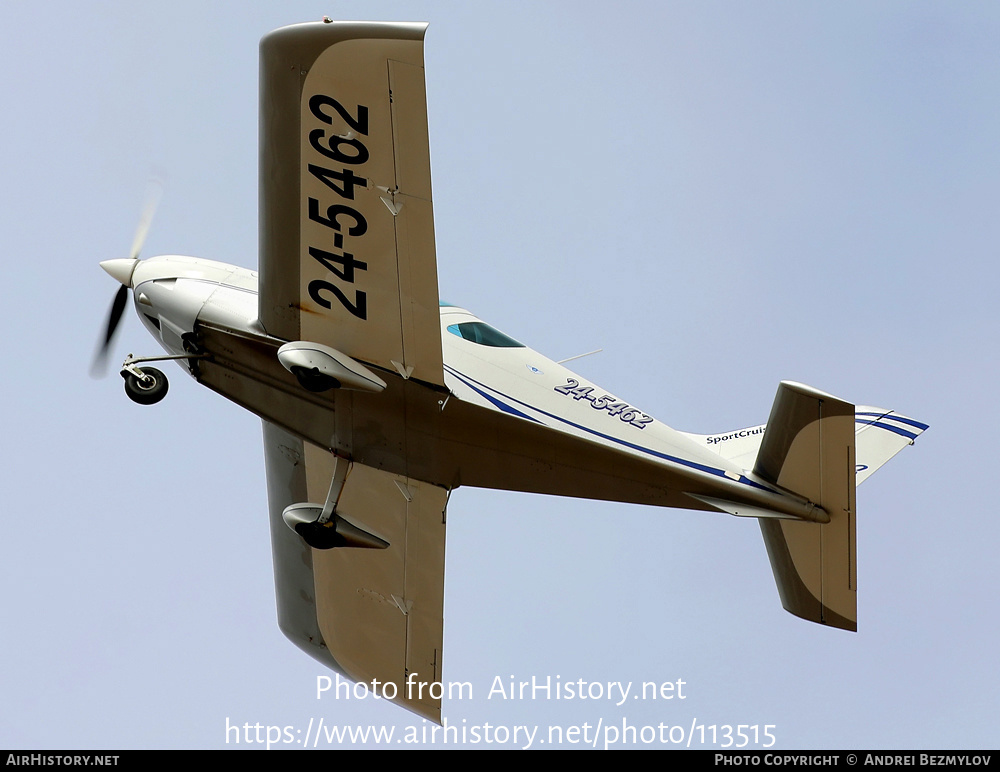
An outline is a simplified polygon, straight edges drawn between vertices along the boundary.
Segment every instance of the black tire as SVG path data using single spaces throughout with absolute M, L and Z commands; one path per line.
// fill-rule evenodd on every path
M 324 524 L 314 523 L 302 523 L 296 526 L 295 530 L 310 547 L 319 550 L 327 550 L 344 546 L 346 541 L 342 535 L 337 532 L 335 523 L 331 522 Z
M 342 386 L 339 381 L 333 377 L 322 373 L 316 368 L 292 367 L 291 371 L 296 377 L 300 385 L 309 391 L 319 393 Z
M 145 405 L 150 405 L 159 402 L 166 396 L 168 389 L 168 382 L 166 376 L 156 368 L 137 368 L 145 377 L 141 379 L 130 373 L 125 374 L 125 390 L 128 397 L 134 402 Z

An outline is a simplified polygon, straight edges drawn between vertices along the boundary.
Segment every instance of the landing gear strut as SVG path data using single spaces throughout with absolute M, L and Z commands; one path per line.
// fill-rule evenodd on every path
M 301 537 L 312 549 L 325 550 L 339 547 L 377 549 L 386 549 L 390 543 L 364 530 L 337 514 L 336 507 L 344 488 L 349 473 L 353 463 L 339 457 L 335 457 L 334 473 L 325 505 L 321 506 L 308 503 L 296 503 L 285 508 L 282 515 L 285 524 Z

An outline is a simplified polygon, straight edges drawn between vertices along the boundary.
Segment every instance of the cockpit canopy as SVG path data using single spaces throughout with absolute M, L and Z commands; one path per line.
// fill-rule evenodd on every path
M 519 342 L 481 321 L 476 321 L 449 325 L 446 330 L 452 334 L 481 345 L 499 348 L 525 348 L 524 344 Z

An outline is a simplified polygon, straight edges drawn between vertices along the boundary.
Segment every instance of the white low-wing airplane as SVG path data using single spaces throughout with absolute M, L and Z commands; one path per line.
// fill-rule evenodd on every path
M 792 614 L 833 627 L 856 630 L 855 488 L 928 426 L 888 410 L 857 406 L 798 383 L 781 382 L 767 424 L 705 437 L 679 432 L 509 337 L 462 308 L 439 303 L 433 227 L 421 24 L 321 22 L 282 28 L 261 43 L 260 203 L 260 272 L 192 257 L 168 256 L 106 260 L 101 266 L 122 284 L 108 327 L 107 347 L 132 289 L 134 306 L 145 326 L 196 380 L 263 418 L 279 626 L 292 641 L 320 661 L 355 680 L 379 684 L 380 694 L 434 720 L 440 720 L 445 512 L 451 489 L 464 485 L 713 511 L 758 518 L 782 602 Z M 152 404 L 167 393 L 163 374 L 130 356 L 122 367 L 128 393 L 136 402 Z

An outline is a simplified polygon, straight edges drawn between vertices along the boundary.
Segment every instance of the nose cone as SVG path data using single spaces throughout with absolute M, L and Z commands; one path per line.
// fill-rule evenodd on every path
M 125 258 L 102 261 L 100 265 L 106 272 L 124 286 L 131 287 L 131 280 L 135 267 L 139 261 L 138 259 Z

